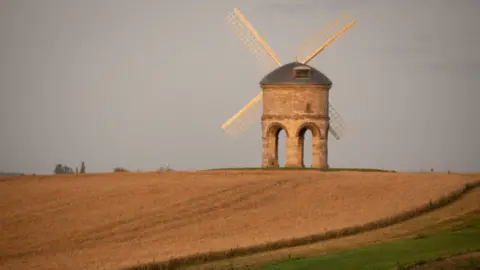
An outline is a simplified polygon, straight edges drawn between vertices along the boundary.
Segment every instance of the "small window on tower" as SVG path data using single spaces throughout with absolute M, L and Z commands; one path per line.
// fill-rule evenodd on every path
M 311 71 L 309 67 L 307 66 L 302 66 L 294 68 L 294 75 L 295 79 L 306 79 L 310 78 L 311 74 Z
M 311 104 L 309 103 L 307 103 L 306 106 L 306 111 L 307 113 L 311 113 L 312 112 L 311 108 Z

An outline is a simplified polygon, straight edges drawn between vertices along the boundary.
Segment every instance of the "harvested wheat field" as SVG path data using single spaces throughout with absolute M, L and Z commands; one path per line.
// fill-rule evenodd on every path
M 12 177 L 0 179 L 0 210 L 2 214 L 0 222 L 0 269 L 117 269 L 138 263 L 144 263 L 202 252 L 240 247 L 288 238 L 299 237 L 377 220 L 420 206 L 462 187 L 468 182 L 476 179 L 471 175 L 420 173 L 285 171 L 204 171 L 198 172 L 124 173 L 53 176 L 34 176 Z

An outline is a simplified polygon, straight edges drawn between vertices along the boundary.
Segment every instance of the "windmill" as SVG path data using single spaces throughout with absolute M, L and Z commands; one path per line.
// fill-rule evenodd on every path
M 314 137 L 312 152 L 316 159 L 312 159 L 312 167 L 327 167 L 327 144 L 328 132 L 338 141 L 342 136 L 346 125 L 339 114 L 330 103 L 328 99 L 328 93 L 332 83 L 325 75 L 307 64 L 343 34 L 355 25 L 356 21 L 345 14 L 339 16 L 319 33 L 316 34 L 301 46 L 295 61 L 286 65 L 282 65 L 278 57 L 238 9 L 234 8 L 225 19 L 227 23 L 253 56 L 260 61 L 267 74 L 260 83 L 263 90 L 234 115 L 223 124 L 221 128 L 229 134 L 236 135 L 243 131 L 252 123 L 259 119 L 260 101 L 263 101 L 262 131 L 263 135 L 263 167 L 278 167 L 278 132 L 284 128 L 287 135 L 287 166 L 303 166 L 303 134 L 306 129 L 310 129 Z M 290 98 L 285 98 L 279 103 L 279 91 L 283 91 L 281 95 L 286 96 L 285 93 L 290 92 Z M 306 105 L 305 112 L 299 112 L 298 106 Z M 289 111 L 281 115 L 276 113 L 283 106 L 282 111 Z M 269 101 L 264 100 L 266 92 L 270 96 Z M 299 63 L 298 58 L 304 59 Z M 286 99 L 290 99 L 290 106 Z M 274 112 L 273 116 L 267 112 Z M 278 105 L 285 102 L 286 105 Z

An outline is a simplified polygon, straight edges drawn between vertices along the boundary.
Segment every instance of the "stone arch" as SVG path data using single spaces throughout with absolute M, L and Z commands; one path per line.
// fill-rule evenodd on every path
M 298 128 L 296 132 L 296 137 L 300 137 L 304 135 L 304 134 L 307 129 L 311 131 L 313 137 L 316 138 L 320 137 L 322 139 L 324 138 L 324 134 L 322 134 L 320 128 L 317 124 L 311 122 L 308 122 L 301 124 Z
M 312 167 L 314 162 L 314 158 L 313 156 L 315 152 L 315 148 L 314 143 L 315 139 L 322 139 L 324 138 L 318 125 L 314 123 L 310 122 L 307 122 L 300 125 L 296 132 L 297 144 L 297 159 L 301 167 L 305 167 L 304 157 L 305 147 L 305 134 L 308 129 L 311 132 L 312 136 L 312 143 L 311 147 L 312 151 Z
M 289 137 L 289 132 L 285 126 L 282 123 L 278 122 L 273 122 L 268 125 L 268 127 L 264 130 L 266 130 L 266 134 L 263 134 L 267 137 L 274 135 L 274 136 L 278 136 L 278 132 L 279 134 L 281 130 L 284 130 L 286 134 L 287 137 Z
M 279 133 L 283 130 L 285 131 L 286 139 L 290 136 L 289 131 L 286 126 L 278 122 L 274 122 L 269 124 L 264 135 L 267 144 L 266 146 L 268 150 L 267 156 L 268 162 L 268 167 L 279 167 L 279 160 L 278 151 L 279 147 L 278 142 L 279 144 Z

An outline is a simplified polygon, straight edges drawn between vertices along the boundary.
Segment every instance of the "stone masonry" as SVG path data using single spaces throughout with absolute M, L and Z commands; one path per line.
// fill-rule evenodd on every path
M 328 109 L 329 85 L 266 85 L 262 87 L 263 97 L 262 134 L 263 148 L 262 167 L 276 167 L 283 166 L 283 164 L 278 164 L 278 134 L 283 129 L 286 135 L 286 167 L 303 167 L 303 147 L 304 133 L 308 128 L 312 134 L 312 167 L 317 168 L 326 168 L 328 163 L 328 150 L 327 146 L 329 119 L 328 118 Z

